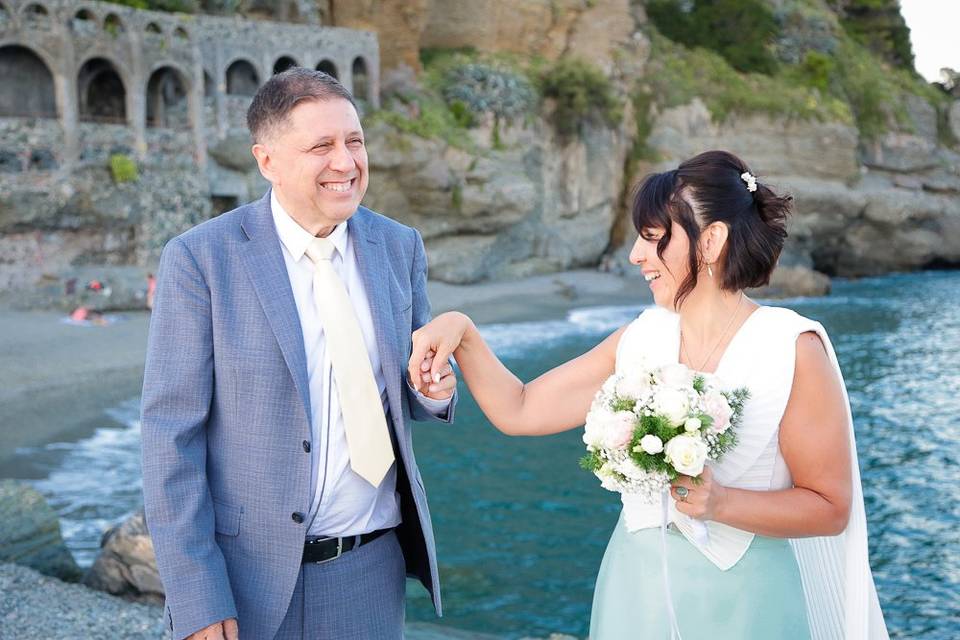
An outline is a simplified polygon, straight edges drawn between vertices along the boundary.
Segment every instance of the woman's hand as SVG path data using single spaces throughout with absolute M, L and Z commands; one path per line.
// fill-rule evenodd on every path
M 408 364 L 408 371 L 412 385 L 417 391 L 430 388 L 423 383 L 440 384 L 450 370 L 448 359 L 460 345 L 464 335 L 474 324 L 469 317 L 459 312 L 448 312 L 438 316 L 412 334 L 413 349 Z
M 675 500 L 678 511 L 699 520 L 717 520 L 717 515 L 726 499 L 727 489 L 715 481 L 711 469 L 705 466 L 698 483 L 688 476 L 679 476 L 671 485 L 671 495 Z M 681 487 L 686 488 L 686 495 L 681 497 L 682 491 L 677 491 Z

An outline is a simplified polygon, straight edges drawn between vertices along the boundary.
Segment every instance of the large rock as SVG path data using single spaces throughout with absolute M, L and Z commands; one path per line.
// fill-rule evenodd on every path
M 433 279 L 462 284 L 493 278 L 518 277 L 595 264 L 609 245 L 623 186 L 623 168 L 630 141 L 626 131 L 586 126 L 582 136 L 572 141 L 558 139 L 548 123 L 540 119 L 532 125 L 503 128 L 504 146 L 492 146 L 490 132 L 482 126 L 470 133 L 479 146 L 472 153 L 435 139 L 425 139 L 398 131 L 382 123 L 374 123 L 367 134 L 371 168 L 371 185 L 364 204 L 419 229 L 425 240 Z
M 101 541 L 101 552 L 82 580 L 87 586 L 135 601 L 162 604 L 164 597 L 164 592 L 157 568 L 153 545 L 146 527 L 142 508 L 120 525 L 113 527 L 105 533 Z
M 907 271 L 933 266 L 955 266 L 960 264 L 960 202 L 957 198 L 915 191 L 890 188 L 863 190 L 866 203 L 862 217 L 851 219 L 842 234 L 826 233 L 818 236 L 813 253 L 817 267 L 829 273 L 847 276 L 875 275 L 896 271 Z
M 481 51 L 494 52 L 508 52 L 554 60 L 565 54 L 584 58 L 605 69 L 610 69 L 616 49 L 628 40 L 636 29 L 635 18 L 628 0 L 526 0 L 522 2 L 507 0 L 433 0 L 427 23 L 420 40 L 420 47 L 456 48 L 469 46 Z
M 0 484 L 0 563 L 14 563 L 30 567 L 44 574 L 68 580 L 78 580 L 82 573 L 62 540 L 59 520 L 57 515 L 39 492 L 24 483 L 12 480 L 2 480 Z
M 416 70 L 420 70 L 419 53 L 421 46 L 421 36 L 433 11 L 431 7 L 431 0 L 367 0 L 363 2 L 352 0 L 331 0 L 333 24 L 337 26 L 373 31 L 377 33 L 379 42 L 381 67 L 385 70 L 404 64 Z
M 796 121 L 762 115 L 741 115 L 721 123 L 715 122 L 706 106 L 698 97 L 690 103 L 665 110 L 656 117 L 647 143 L 662 159 L 664 168 L 674 168 L 679 162 L 711 149 L 723 149 L 740 156 L 762 179 L 767 176 L 800 176 L 842 181 L 854 178 L 860 174 L 857 159 L 858 132 L 854 127 L 835 122 Z

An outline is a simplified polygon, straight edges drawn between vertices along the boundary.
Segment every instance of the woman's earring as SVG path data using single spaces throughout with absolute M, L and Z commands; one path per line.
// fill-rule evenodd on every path
M 708 264 L 708 274 L 710 277 L 714 277 L 713 276 L 712 266 Z

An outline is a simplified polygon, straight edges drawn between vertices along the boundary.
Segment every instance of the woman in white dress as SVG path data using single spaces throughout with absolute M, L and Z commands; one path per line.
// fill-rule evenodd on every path
M 721 639 L 882 639 L 888 637 L 868 564 L 865 515 L 848 400 L 832 346 L 822 325 L 783 308 L 761 306 L 746 297 L 743 290 L 767 284 L 786 237 L 785 222 L 792 203 L 758 182 L 742 160 L 726 152 L 712 150 L 683 163 L 676 170 L 648 176 L 636 193 L 632 217 L 639 236 L 629 256 L 649 283 L 656 304 L 587 353 L 523 384 L 495 357 L 468 316 L 455 312 L 443 314 L 414 333 L 410 372 L 416 385 L 428 385 L 448 368 L 447 357 L 453 354 L 479 407 L 499 430 L 512 435 L 545 435 L 581 426 L 596 392 L 613 372 L 624 372 L 643 359 L 648 366 L 680 362 L 694 370 L 714 373 L 726 388 L 747 387 L 750 391 L 736 445 L 720 462 L 706 468 L 700 485 L 683 476 L 672 485 L 668 532 L 661 539 L 662 510 L 623 497 L 624 507 L 609 544 L 597 580 L 591 623 L 591 640 L 671 637 Z M 693 519 L 704 522 L 709 536 L 693 535 Z

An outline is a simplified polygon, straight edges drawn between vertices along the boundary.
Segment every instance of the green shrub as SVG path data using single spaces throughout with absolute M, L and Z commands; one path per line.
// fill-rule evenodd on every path
M 843 10 L 843 17 L 841 21 L 845 31 L 859 43 L 865 46 L 884 61 L 894 67 L 909 71 L 914 70 L 914 58 L 910 41 L 910 30 L 900 12 L 899 0 L 848 0 Z
M 584 123 L 605 124 L 611 127 L 615 126 L 621 121 L 623 105 L 621 100 L 616 94 L 612 83 L 599 69 L 584 60 L 564 57 L 540 76 L 540 93 L 545 98 L 555 99 L 556 107 L 552 116 L 553 126 L 563 138 L 578 133 Z
M 484 113 L 492 113 L 496 121 L 512 121 L 525 116 L 532 112 L 537 100 L 536 92 L 525 76 L 501 65 L 482 61 L 473 61 L 449 66 L 443 74 L 440 84 L 441 93 L 449 106 L 459 112 L 458 121 L 468 121 L 461 113 L 466 110 L 476 117 Z
M 391 109 L 385 108 L 372 112 L 364 118 L 364 127 L 378 121 L 385 122 L 401 131 L 429 139 L 434 138 L 443 140 L 453 146 L 472 152 L 475 146 L 462 124 L 439 96 L 425 93 L 415 98 L 417 115 L 413 118 Z
M 473 59 L 477 57 L 477 50 L 473 47 L 450 48 L 424 48 L 419 50 L 419 57 L 421 65 L 425 70 L 439 65 L 443 65 L 450 60 L 469 59 Z
M 671 41 L 651 29 L 651 57 L 645 75 L 649 80 L 649 89 L 660 107 L 672 107 L 688 103 L 696 97 L 700 97 L 709 109 L 715 121 L 721 122 L 736 114 L 761 113 L 795 119 L 806 120 L 852 122 L 850 110 L 846 103 L 832 95 L 825 95 L 788 77 L 738 73 L 725 59 L 715 52 L 701 48 L 692 50 Z
M 137 9 L 169 12 L 196 13 L 200 11 L 201 8 L 199 0 L 108 0 L 108 2 Z
M 816 51 L 810 51 L 805 54 L 799 68 L 801 77 L 808 86 L 818 89 L 823 93 L 827 93 L 830 88 L 831 80 L 835 72 L 836 66 L 834 59 L 827 55 Z
M 770 74 L 776 71 L 778 65 L 771 46 L 779 34 L 779 26 L 770 8 L 761 0 L 650 0 L 645 8 L 651 21 L 662 34 L 675 41 L 691 47 L 703 47 L 714 51 L 722 56 L 738 71 Z
M 139 172 L 135 161 L 128 156 L 123 154 L 112 154 L 109 159 L 109 164 L 113 181 L 118 184 L 137 181 L 139 178 Z

